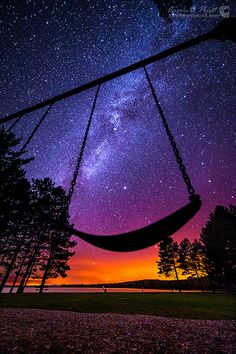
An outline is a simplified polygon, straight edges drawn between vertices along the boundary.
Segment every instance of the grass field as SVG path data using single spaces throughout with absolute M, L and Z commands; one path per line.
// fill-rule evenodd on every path
M 233 294 L 224 294 L 220 293 L 216 294 L 188 293 L 151 293 L 147 294 L 119 293 L 97 294 L 81 294 L 73 293 L 67 294 L 24 294 L 20 295 L 12 294 L 4 294 L 0 295 L 0 307 L 5 308 L 32 308 L 56 310 L 61 310 L 90 313 L 112 313 L 135 314 L 143 314 L 154 315 L 177 318 L 202 319 L 236 319 L 236 296 Z

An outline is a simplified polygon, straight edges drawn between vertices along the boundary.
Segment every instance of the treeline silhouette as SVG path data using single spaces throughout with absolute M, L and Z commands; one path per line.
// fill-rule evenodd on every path
M 223 287 L 229 289 L 235 289 L 236 285 L 236 206 L 232 205 L 226 207 L 218 205 L 210 216 L 204 228 L 202 229 L 199 240 L 195 239 L 192 243 L 188 238 L 184 238 L 179 244 L 170 237 L 162 241 L 159 245 L 159 249 L 158 253 L 159 259 L 157 262 L 158 274 L 168 277 L 175 276 L 178 286 L 180 292 L 181 286 L 179 276 L 184 276 L 190 279 L 197 279 L 201 290 L 204 291 L 204 286 L 203 279 L 208 279 L 213 290 L 216 290 L 217 286 Z
M 18 284 L 17 293 L 22 293 L 30 278 L 42 279 L 39 291 L 41 293 L 48 278 L 66 277 L 67 272 L 70 268 L 68 261 L 70 257 L 75 253 L 70 250 L 76 245 L 76 242 L 70 240 L 71 234 L 63 229 L 60 225 L 69 225 L 69 217 L 67 197 L 64 190 L 60 187 L 55 187 L 55 184 L 48 178 L 42 179 L 33 179 L 31 183 L 26 177 L 24 168 L 33 158 L 24 158 L 25 151 L 21 151 L 17 148 L 21 140 L 16 138 L 14 134 L 8 131 L 4 128 L 0 128 L 0 178 L 1 182 L 0 201 L 0 228 L 1 232 L 0 245 L 0 294 L 7 282 L 12 281 L 10 292 L 12 292 L 15 285 Z

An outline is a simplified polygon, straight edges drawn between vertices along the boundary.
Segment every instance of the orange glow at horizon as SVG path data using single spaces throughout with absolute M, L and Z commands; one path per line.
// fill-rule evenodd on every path
M 85 284 L 112 283 L 149 279 L 156 280 L 175 280 L 175 275 L 167 278 L 157 273 L 158 270 L 156 262 L 158 258 L 157 254 L 158 250 L 158 246 L 157 245 L 141 251 L 125 253 L 120 253 L 105 251 L 94 247 L 81 240 L 76 239 L 78 243 L 74 250 L 75 254 L 71 259 L 69 263 L 71 268 L 66 278 L 59 277 L 55 279 L 48 279 L 46 283 L 48 285 L 56 284 L 59 285 L 63 284 L 67 285 L 72 284 Z M 27 285 L 39 285 L 42 279 L 30 279 Z M 183 234 L 177 238 L 179 239 L 183 239 L 185 234 Z M 184 279 L 184 277 L 179 274 L 179 279 Z
M 158 245 L 156 245 L 140 251 L 124 253 L 119 253 L 102 250 L 86 243 L 78 238 L 75 238 L 78 244 L 74 249 L 75 254 L 71 259 L 69 263 L 71 268 L 66 278 L 48 279 L 47 284 L 85 284 L 108 283 L 124 282 L 129 281 L 149 279 L 156 280 L 171 280 L 176 279 L 174 275 L 167 278 L 163 275 L 159 275 L 156 262 L 158 258 Z M 173 236 L 174 240 L 179 241 L 186 237 L 187 237 L 191 240 L 199 236 L 193 232 L 190 224 L 188 224 Z M 184 279 L 185 277 L 179 274 L 179 279 Z
M 63 284 L 67 285 L 72 284 L 85 284 L 112 283 L 149 279 L 156 280 L 175 280 L 175 276 L 166 277 L 157 273 L 158 271 L 156 262 L 158 259 L 158 245 L 156 245 L 140 251 L 119 253 L 107 251 L 97 248 L 76 237 L 75 238 L 77 244 L 73 250 L 75 253 L 69 262 L 71 269 L 68 273 L 66 278 L 59 277 L 55 279 L 47 279 L 46 285 L 59 285 Z M 199 237 L 199 231 L 206 221 L 206 217 L 198 216 L 199 223 L 200 227 L 193 228 L 191 223 L 186 225 L 174 235 L 172 236 L 174 240 L 179 242 L 186 237 L 191 241 Z M 38 285 L 41 283 L 41 279 L 30 279 L 27 285 Z M 185 279 L 186 277 L 181 275 L 180 270 L 178 273 L 179 279 Z

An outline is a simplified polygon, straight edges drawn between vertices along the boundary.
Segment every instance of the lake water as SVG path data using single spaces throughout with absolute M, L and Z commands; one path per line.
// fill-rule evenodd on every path
M 81 287 L 48 287 L 44 289 L 44 292 L 49 293 L 104 293 L 104 288 L 99 288 L 85 287 L 79 288 Z M 127 292 L 131 293 L 154 292 L 171 292 L 171 290 L 161 289 L 151 289 L 131 288 L 106 288 L 106 292 L 108 293 Z M 39 289 L 38 287 L 26 287 L 24 292 L 27 293 L 37 293 Z M 3 291 L 3 293 L 9 293 L 10 289 L 10 287 L 5 287 Z M 18 287 L 14 287 L 13 293 L 15 293 Z

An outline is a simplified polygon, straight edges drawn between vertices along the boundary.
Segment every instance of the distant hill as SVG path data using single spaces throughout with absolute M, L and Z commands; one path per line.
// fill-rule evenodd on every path
M 60 285 L 63 287 L 93 287 L 93 288 L 97 287 L 114 288 L 132 288 L 155 289 L 168 289 L 166 290 L 178 289 L 178 285 L 176 281 L 172 280 L 164 280 L 144 279 L 146 280 L 126 281 L 128 282 L 112 283 L 86 284 L 80 284 Z M 189 279 L 185 280 L 180 280 L 179 284 L 183 290 L 191 290 L 196 289 L 196 290 L 200 288 L 199 283 L 196 279 Z M 205 288 L 210 288 L 210 286 L 209 282 L 207 278 L 202 278 L 202 281 Z

